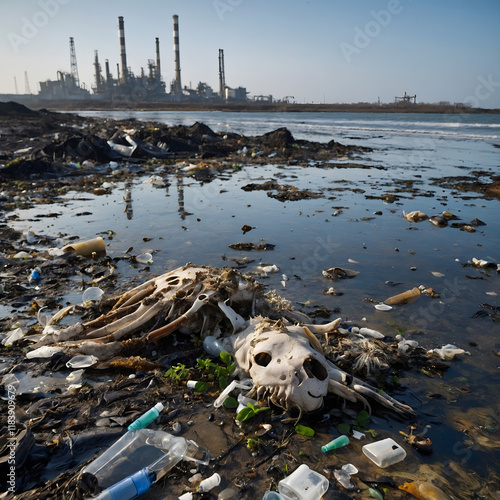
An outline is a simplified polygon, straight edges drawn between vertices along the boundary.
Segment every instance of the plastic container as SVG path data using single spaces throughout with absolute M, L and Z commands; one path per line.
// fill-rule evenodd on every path
M 186 459 L 207 465 L 209 460 L 208 452 L 198 447 L 193 441 L 189 441 L 181 437 L 177 437 L 160 430 L 140 429 L 136 431 L 126 433 L 100 456 L 86 467 L 82 472 L 93 475 L 99 488 L 107 488 L 140 471 L 146 467 L 159 479 L 182 459 Z
M 329 486 L 329 482 L 327 478 L 309 468 L 306 464 L 302 464 L 290 475 L 278 483 L 278 490 L 280 494 L 292 500 L 319 500 L 326 492 Z
M 321 450 L 325 453 L 332 450 L 348 445 L 350 441 L 347 435 L 342 435 L 325 445 L 321 447 Z
M 214 473 L 213 475 L 208 478 L 204 479 L 200 484 L 198 490 L 201 493 L 210 491 L 211 490 L 220 484 L 221 480 L 221 478 L 219 474 L 218 473 Z
M 164 408 L 163 403 L 157 403 L 156 405 L 141 416 L 128 426 L 128 431 L 138 430 L 146 427 L 158 417 L 160 413 Z
M 225 350 L 223 345 L 220 340 L 213 336 L 208 336 L 204 338 L 203 346 L 204 350 L 210 355 L 215 357 L 219 357 L 221 352 Z
M 375 463 L 378 467 L 384 468 L 404 460 L 406 456 L 406 451 L 391 438 L 386 438 L 386 439 L 365 445 L 362 448 L 363 453 Z
M 264 495 L 263 500 L 288 500 L 287 498 L 283 496 L 278 492 L 267 490 Z

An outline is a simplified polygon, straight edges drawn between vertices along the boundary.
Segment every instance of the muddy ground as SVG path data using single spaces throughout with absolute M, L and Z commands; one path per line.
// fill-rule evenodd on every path
M 79 473 L 99 451 L 109 446 L 133 420 L 160 400 L 167 406 L 152 427 L 181 434 L 210 450 L 212 461 L 199 469 L 204 478 L 218 471 L 223 479 L 219 488 L 198 497 L 213 499 L 225 488 L 234 488 L 224 498 L 261 498 L 266 489 L 275 489 L 279 481 L 303 462 L 327 476 L 331 483 L 326 499 L 367 498 L 369 486 L 385 492 L 385 498 L 410 498 L 396 488 L 405 480 L 412 479 L 412 473 L 392 475 L 372 466 L 361 454 L 362 442 L 352 441 L 349 453 L 355 452 L 364 461 L 365 469 L 356 479 L 354 490 L 344 490 L 334 478 L 334 471 L 344 463 L 347 452 L 341 449 L 327 460 L 318 446 L 311 446 L 311 438 L 295 433 L 298 414 L 274 407 L 240 426 L 236 425 L 234 410 L 212 407 L 219 388 L 213 385 L 201 395 L 185 387 L 185 380 L 176 381 L 164 375 L 170 367 L 182 364 L 190 369 L 189 378 L 202 379 L 207 375 L 194 368 L 197 359 L 205 357 L 203 349 L 188 336 L 176 335 L 175 346 L 169 342 L 156 348 L 155 362 L 88 370 L 95 382 L 72 391 L 63 386 L 16 396 L 16 499 L 88 498 L 88 487 L 79 479 Z M 41 329 L 34 320 L 42 306 L 62 307 L 57 298 L 75 286 L 75 276 L 85 284 L 96 282 L 111 296 L 125 291 L 133 285 L 112 274 L 117 261 L 108 257 L 90 260 L 71 252 L 53 257 L 39 251 L 33 259 L 13 258 L 16 254 L 27 250 L 27 238 L 34 238 L 38 245 L 50 247 L 49 237 L 21 234 L 9 228 L 6 223 L 13 209 L 61 201 L 69 190 L 98 193 L 104 181 L 111 178 L 115 182 L 150 173 L 161 164 L 166 178 L 183 166 L 182 174 L 206 181 L 226 170 L 252 164 L 280 163 L 306 165 L 312 160 L 326 168 L 331 168 L 330 160 L 349 159 L 341 166 L 357 165 L 359 154 L 368 150 L 331 141 L 326 144 L 295 140 L 288 130 L 282 129 L 257 137 L 215 133 L 203 124 L 172 127 L 134 120 L 112 121 L 44 111 L 35 112 L 14 103 L 0 103 L 0 224 L 1 302 L 19 313 L 0 319 L 1 332 L 10 331 L 18 322 L 31 319 L 30 335 Z M 68 357 L 62 354 L 43 360 L 26 360 L 26 342 L 21 339 L 2 351 L 7 373 L 26 373 L 36 376 L 52 375 L 65 370 Z M 330 442 L 332 428 L 353 420 L 362 408 L 336 409 L 339 400 L 331 396 L 320 413 L 301 417 L 300 424 L 314 426 L 317 442 Z M 192 464 L 183 462 L 152 488 L 147 498 L 169 499 L 196 488 L 196 483 L 188 482 L 194 473 Z M 488 183 L 480 182 L 478 177 L 433 179 L 440 186 L 500 197 L 500 177 L 491 176 Z M 325 195 L 274 182 L 248 185 L 245 190 L 263 190 L 280 200 L 292 200 Z M 9 436 L 4 426 L 0 440 L 3 456 L 0 484 L 5 487 Z M 35 287 L 18 278 L 29 275 L 38 264 L 44 277 Z M 85 319 L 97 315 L 99 310 L 79 311 Z M 153 347 L 136 352 L 146 360 Z M 387 382 L 386 389 L 397 395 L 398 387 Z M 395 364 L 392 375 L 408 367 Z M 135 255 L 121 256 L 133 265 Z M 379 418 L 395 419 L 380 410 Z M 265 431 L 265 423 L 272 425 L 270 431 Z M 429 466 L 429 479 L 434 476 Z

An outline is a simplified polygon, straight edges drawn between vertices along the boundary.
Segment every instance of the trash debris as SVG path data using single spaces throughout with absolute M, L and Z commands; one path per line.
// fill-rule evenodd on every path
M 218 473 L 214 473 L 213 475 L 208 478 L 204 479 L 200 484 L 198 488 L 199 493 L 204 493 L 210 491 L 214 488 L 219 485 L 221 481 L 221 477 Z
M 363 453 L 379 467 L 384 468 L 404 460 L 406 456 L 406 451 L 391 438 L 387 438 L 363 446 L 362 449 Z
M 99 359 L 92 355 L 77 355 L 70 359 L 65 365 L 69 368 L 87 368 L 92 366 L 98 363 Z M 34 352 L 36 351 L 31 351 Z
M 419 298 L 420 292 L 419 288 L 415 287 L 412 289 L 407 291 L 388 298 L 383 302 L 387 305 L 399 305 L 408 304 L 413 302 Z
M 97 258 L 102 257 L 106 255 L 106 246 L 104 241 L 102 237 L 98 237 L 93 239 L 81 242 L 69 244 L 63 247 L 62 250 L 65 252 L 75 252 L 80 255 L 86 258 Z
M 89 475 L 93 481 L 88 481 L 95 489 L 100 488 L 107 489 L 107 496 L 103 496 L 102 499 L 124 498 L 122 499 L 134 498 L 134 496 L 125 496 L 130 489 L 137 488 L 136 495 L 144 493 L 152 484 L 160 479 L 181 460 L 189 460 L 197 463 L 208 464 L 209 456 L 207 451 L 198 447 L 196 443 L 160 430 L 143 429 L 128 431 L 102 454 L 83 469 L 82 477 Z M 116 496 L 118 490 L 122 496 Z
M 326 270 L 323 270 L 322 273 L 324 277 L 332 280 L 343 279 L 350 279 L 356 277 L 361 273 L 358 271 L 348 269 L 344 269 L 339 267 L 333 267 Z
M 343 470 L 339 470 L 338 469 L 334 470 L 334 475 L 337 480 L 344 488 L 348 489 L 352 489 L 355 487 L 354 486 L 351 481 L 350 475 L 347 471 Z
M 153 262 L 153 258 L 151 253 L 144 253 L 137 256 L 136 256 L 135 260 L 140 263 L 147 264 L 152 264 Z
M 157 403 L 156 405 L 141 416 L 128 426 L 127 431 L 133 431 L 145 428 L 157 418 L 162 410 L 164 409 L 164 405 L 161 403 Z
M 333 450 L 349 445 L 350 441 L 347 435 L 342 435 L 329 442 L 329 443 L 321 447 L 321 449 L 325 454 L 329 451 Z
M 437 354 L 441 359 L 446 361 L 451 360 L 455 358 L 455 356 L 465 354 L 470 355 L 470 352 L 465 351 L 464 349 L 458 348 L 454 345 L 448 344 L 438 348 L 432 349 L 426 352 L 429 354 Z
M 390 306 L 386 304 L 376 304 L 374 305 L 375 309 L 382 311 L 389 311 L 393 309 L 392 306 Z
M 91 301 L 97 302 L 101 300 L 102 296 L 104 295 L 104 291 L 98 287 L 88 287 L 84 292 L 82 298 L 82 300 L 84 304 Z
M 404 211 L 403 210 L 403 215 L 406 221 L 417 222 L 422 221 L 427 219 L 429 217 L 424 213 L 423 212 L 416 210 L 418 211 L 413 211 L 408 213 Z
M 409 483 L 405 482 L 403 485 L 399 486 L 399 489 L 411 494 L 420 500 L 450 500 L 450 497 L 443 492 L 442 490 L 431 483 L 417 480 Z
M 301 464 L 294 472 L 285 478 L 278 483 L 278 492 L 286 498 L 301 500 L 319 500 L 325 494 L 329 487 L 329 482 L 326 477 L 309 468 L 306 464 Z

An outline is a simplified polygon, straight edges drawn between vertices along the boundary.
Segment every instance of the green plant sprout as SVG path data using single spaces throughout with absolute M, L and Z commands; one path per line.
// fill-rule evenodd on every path
M 184 380 L 188 377 L 190 373 L 190 369 L 189 369 L 183 364 L 179 363 L 178 365 L 174 366 L 173 366 L 165 373 L 165 377 L 171 378 L 171 379 L 177 381 L 175 382 L 180 382 Z
M 259 413 L 270 409 L 269 407 L 262 407 L 256 406 L 249 402 L 246 408 L 244 408 L 237 413 L 236 420 L 237 420 L 241 422 L 248 420 L 252 418 Z

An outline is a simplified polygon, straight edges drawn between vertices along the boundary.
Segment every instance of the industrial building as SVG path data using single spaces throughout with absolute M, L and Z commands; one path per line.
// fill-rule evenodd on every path
M 195 89 L 182 86 L 181 79 L 180 52 L 179 19 L 177 15 L 173 15 L 174 74 L 167 93 L 166 82 L 162 79 L 160 57 L 160 39 L 155 37 L 155 59 L 148 59 L 146 73 L 142 67 L 137 76 L 127 64 L 124 17 L 120 16 L 118 20 L 118 30 L 120 63 L 116 65 L 116 77 L 111 73 L 109 60 L 105 60 L 104 72 L 99 59 L 98 50 L 94 51 L 94 83 L 90 92 L 84 85 L 80 85 L 74 40 L 70 38 L 71 73 L 58 72 L 58 77 L 56 81 L 48 80 L 40 83 L 40 91 L 37 97 L 51 100 L 84 99 L 162 102 L 200 102 L 204 101 L 217 102 L 246 102 L 248 93 L 244 87 L 231 88 L 225 84 L 224 55 L 223 49 L 219 49 L 219 92 L 214 92 L 210 86 L 203 82 L 199 82 Z

